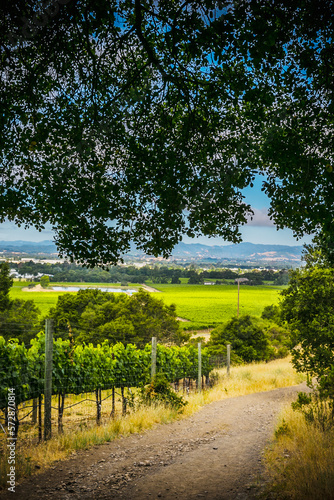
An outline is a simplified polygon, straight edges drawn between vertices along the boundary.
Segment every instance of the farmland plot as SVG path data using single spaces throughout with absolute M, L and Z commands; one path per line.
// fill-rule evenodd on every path
M 237 300 L 238 290 L 236 285 L 188 285 L 184 284 L 176 285 L 153 285 L 156 289 L 162 292 L 160 296 L 168 306 L 172 303 L 176 304 L 177 315 L 189 321 L 181 324 L 185 329 L 198 329 L 211 327 L 228 320 L 237 314 Z M 266 285 L 260 286 L 245 286 L 240 286 L 240 300 L 239 313 L 260 316 L 265 306 L 278 303 L 279 299 L 279 293 L 283 287 L 279 286 Z

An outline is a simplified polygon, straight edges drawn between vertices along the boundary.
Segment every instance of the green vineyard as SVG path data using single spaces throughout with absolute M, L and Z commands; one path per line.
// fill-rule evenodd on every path
M 80 394 L 96 392 L 97 396 L 102 390 L 127 387 L 134 388 L 141 387 L 150 382 L 151 370 L 151 345 L 147 345 L 141 350 L 130 344 L 124 346 L 121 342 L 111 346 L 106 342 L 95 347 L 91 344 L 74 346 L 70 340 L 53 339 L 52 388 L 52 395 Z M 0 407 L 5 415 L 8 404 L 8 397 L 14 390 L 16 407 L 21 403 L 42 397 L 44 390 L 45 355 L 45 335 L 41 333 L 31 341 L 31 346 L 28 350 L 24 345 L 14 340 L 7 342 L 0 336 Z M 169 382 L 177 382 L 181 379 L 198 379 L 198 350 L 194 347 L 168 347 L 158 344 L 157 349 L 156 372 L 164 375 Z M 206 349 L 202 350 L 201 372 L 203 376 L 208 376 L 212 368 Z

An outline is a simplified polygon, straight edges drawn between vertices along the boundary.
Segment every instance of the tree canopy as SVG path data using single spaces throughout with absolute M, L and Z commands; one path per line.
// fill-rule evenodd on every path
M 2 149 L 0 194 L 1 222 L 7 217 L 16 223 L 41 228 L 48 222 L 54 227 L 59 251 L 70 258 L 92 266 L 117 262 L 133 243 L 148 254 L 168 256 L 182 235 L 221 236 L 232 242 L 240 241 L 239 228 L 251 214 L 251 207 L 243 200 L 242 189 L 251 184 L 256 173 L 264 174 L 264 188 L 271 199 L 270 213 L 278 227 L 290 227 L 298 237 L 311 231 L 320 231 L 330 249 L 333 223 L 333 32 L 334 2 L 313 0 L 242 0 L 234 1 L 192 0 L 61 0 L 49 3 L 33 0 L 13 0 L 0 9 L 1 79 L 1 135 Z
M 8 262 L 3 262 L 0 266 L 0 311 L 2 312 L 6 310 L 9 306 L 10 302 L 9 293 L 11 288 L 13 284 L 13 279 L 10 275 L 10 268 Z
M 134 343 L 141 346 L 150 342 L 152 337 L 157 337 L 159 341 L 179 344 L 188 339 L 189 335 L 181 332 L 174 305 L 167 306 L 160 300 L 142 289 L 130 297 L 125 294 L 118 294 L 101 291 L 97 289 L 86 289 L 74 294 L 65 294 L 59 297 L 56 307 L 50 309 L 49 317 L 54 319 L 56 337 L 68 338 L 69 329 L 71 330 L 76 341 L 97 344 L 107 340 L 112 343 L 122 342 L 123 344 Z
M 10 275 L 10 268 L 8 262 L 3 262 L 0 266 L 0 334 L 7 340 L 11 338 L 18 338 L 22 341 L 28 344 L 31 339 L 37 334 L 39 329 L 38 324 L 38 317 L 40 312 L 36 306 L 33 300 L 26 300 L 16 299 L 12 300 L 10 297 L 10 289 L 13 284 L 13 279 Z
M 333 399 L 334 363 L 334 319 L 333 315 L 334 295 L 334 270 L 315 265 L 291 271 L 290 283 L 287 289 L 282 291 L 283 299 L 281 304 L 283 317 L 288 322 L 291 334 L 291 348 L 293 364 L 298 371 L 305 372 L 311 377 L 316 377 L 323 389 L 330 390 Z
M 43 275 L 40 279 L 40 286 L 41 284 L 42 288 L 46 288 L 48 287 L 50 283 L 50 279 L 49 276 L 45 275 Z
M 234 317 L 229 321 L 216 327 L 211 333 L 210 341 L 208 343 L 208 352 L 212 355 L 226 355 L 226 345 L 230 344 L 232 349 L 231 358 L 234 363 L 242 362 L 249 363 L 255 361 L 259 361 L 273 359 L 286 356 L 288 352 L 287 345 L 287 330 L 283 327 L 276 324 L 276 323 L 247 315 L 243 315 L 238 318 Z

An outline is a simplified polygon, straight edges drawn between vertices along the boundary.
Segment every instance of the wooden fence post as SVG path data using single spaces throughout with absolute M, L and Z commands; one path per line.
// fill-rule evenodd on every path
M 38 398 L 34 398 L 33 401 L 33 407 L 31 421 L 32 419 L 32 424 L 36 424 L 37 422 L 37 416 L 38 402 Z
M 151 362 L 151 380 L 153 380 L 156 375 L 156 367 L 157 349 L 157 339 L 156 337 L 152 337 L 152 343 Z
M 52 364 L 53 342 L 53 321 L 50 319 L 46 319 L 45 326 L 45 360 L 44 395 L 44 440 L 47 440 L 51 438 L 51 409 L 52 387 Z
M 229 344 L 227 344 L 227 375 L 229 378 L 230 374 L 230 351 L 231 345 Z
M 201 392 L 202 388 L 202 363 L 201 348 L 201 344 L 199 341 L 198 346 L 198 392 Z
M 40 443 L 42 440 L 42 395 L 40 394 L 38 398 L 38 437 Z

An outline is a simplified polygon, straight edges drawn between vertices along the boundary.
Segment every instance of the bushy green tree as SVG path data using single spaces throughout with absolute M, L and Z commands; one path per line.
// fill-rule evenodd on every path
M 275 304 L 265 306 L 261 315 L 261 318 L 264 319 L 272 321 L 278 324 L 280 324 L 282 320 L 281 315 L 281 310 L 279 306 Z
M 10 268 L 8 262 L 3 262 L 0 267 L 0 312 L 4 311 L 8 308 L 10 303 L 9 292 L 11 287 L 13 283 L 13 279 L 10 275 Z
M 279 273 L 277 277 L 275 278 L 274 283 L 276 285 L 288 285 L 289 281 L 289 271 L 287 270 L 281 270 L 283 271 L 279 271 Z
M 203 283 L 203 279 L 202 278 L 199 274 L 194 271 L 190 271 L 189 274 L 188 284 L 201 284 Z
M 226 345 L 231 344 L 232 348 L 231 355 L 231 359 L 233 363 L 265 360 L 266 361 L 277 358 L 282 358 L 288 355 L 289 351 L 288 346 L 289 337 L 287 328 L 278 321 L 279 315 L 276 306 L 267 306 L 264 310 L 261 318 L 244 315 L 237 318 L 233 318 L 225 324 L 220 325 L 211 332 L 211 336 L 208 347 L 212 355 L 226 355 Z
M 37 333 L 39 329 L 38 324 L 38 317 L 40 312 L 32 300 L 27 300 L 27 301 L 19 299 L 11 300 L 9 295 L 10 289 L 13 283 L 13 279 L 10 276 L 10 269 L 8 263 L 2 263 L 0 269 L 0 334 L 7 340 L 11 338 L 17 338 L 21 341 L 27 344 Z
M 237 318 L 235 317 L 226 323 L 215 328 L 211 333 L 211 337 L 208 346 L 211 354 L 225 354 L 227 344 L 231 344 L 231 349 L 236 361 L 247 362 L 268 360 L 274 356 L 274 351 L 269 342 L 269 336 L 262 322 L 257 318 L 248 315 L 244 315 Z
M 105 293 L 98 289 L 88 289 L 84 290 L 80 290 L 75 294 L 66 294 L 59 296 L 56 307 L 50 309 L 48 316 L 54 319 L 55 337 L 61 337 L 67 334 L 68 330 L 69 323 L 76 337 L 82 314 L 88 306 L 92 307 L 100 305 L 106 302 L 109 302 L 117 304 L 126 298 L 123 294 Z
M 307 373 L 311 377 L 316 377 L 325 391 L 327 390 L 334 395 L 334 389 L 333 385 L 334 373 L 334 269 L 315 266 L 298 269 L 291 272 L 289 287 L 283 291 L 282 310 L 283 317 L 289 324 L 291 339 L 291 348 L 293 364 L 298 371 Z
M 280 323 L 282 322 L 277 323 L 272 321 L 266 321 L 264 327 L 269 339 L 270 346 L 271 350 L 271 359 L 278 358 L 283 358 L 289 355 L 289 332 L 286 326 Z
M 40 312 L 33 300 L 27 300 L 15 299 L 10 301 L 9 306 L 5 311 L 0 311 L 0 335 L 4 337 L 7 340 L 11 338 L 16 338 L 28 345 L 31 339 L 35 337 L 40 330 L 39 319 Z
M 57 306 L 51 309 L 49 314 L 55 321 L 55 336 L 66 336 L 70 325 L 77 342 L 91 342 L 95 344 L 107 340 L 113 343 L 120 341 L 124 343 L 134 343 L 141 345 L 150 342 L 151 337 L 156 336 L 160 341 L 167 342 L 180 343 L 188 339 L 189 335 L 181 332 L 174 305 L 166 306 L 163 301 L 156 298 L 151 294 L 141 290 L 130 297 L 125 294 L 116 294 L 93 289 L 88 290 L 81 290 L 75 295 L 67 294 L 59 297 Z
M 41 283 L 42 288 L 47 288 L 49 286 L 50 282 L 49 276 L 45 275 L 43 276 L 42 276 L 40 280 L 40 285 Z

